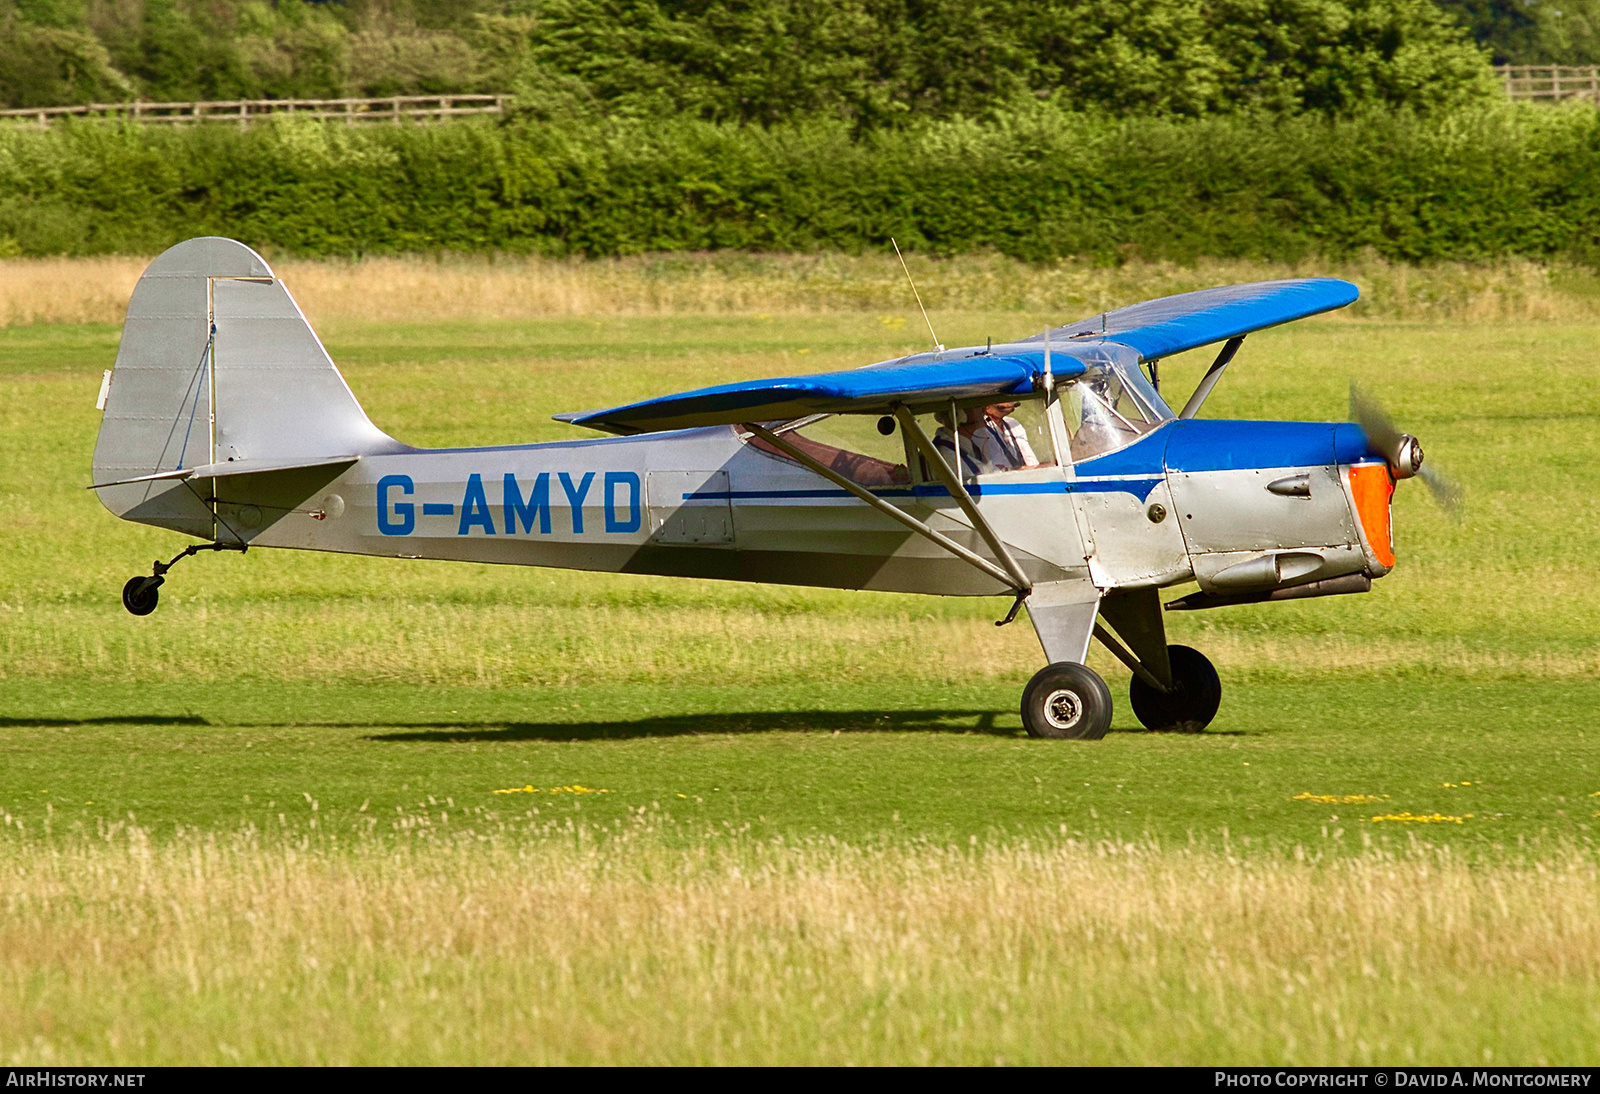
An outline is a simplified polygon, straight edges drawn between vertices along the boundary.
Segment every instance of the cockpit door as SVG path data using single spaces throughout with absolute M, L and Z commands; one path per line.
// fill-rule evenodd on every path
M 1055 430 L 1045 400 L 1036 398 L 1019 402 L 955 408 L 960 449 L 960 477 L 985 518 L 1008 547 L 1070 572 L 1084 572 L 1084 548 L 1062 468 L 1056 460 Z M 935 508 L 939 515 L 965 528 L 966 518 L 958 505 L 939 484 L 920 454 L 915 454 L 918 499 Z M 949 412 L 919 416 L 918 423 L 951 465 L 955 463 Z

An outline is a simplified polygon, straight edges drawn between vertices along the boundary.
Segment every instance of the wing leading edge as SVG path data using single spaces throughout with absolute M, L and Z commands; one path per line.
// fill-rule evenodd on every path
M 887 410 L 894 405 L 922 406 L 975 397 L 1031 394 L 1044 367 L 1043 350 L 1010 354 L 943 354 L 941 359 L 915 358 L 845 371 L 724 384 L 607 409 L 556 415 L 557 420 L 619 434 L 629 434 L 756 421 L 786 420 L 819 413 L 870 413 Z M 1082 374 L 1084 364 L 1063 356 L 1052 360 L 1052 370 L 1057 377 Z
M 1033 394 L 1044 373 L 1044 334 L 989 350 L 978 347 L 923 354 L 846 371 L 739 382 L 694 390 L 602 410 L 559 414 L 557 420 L 617 434 L 632 434 L 754 421 L 786 420 L 819 413 L 880 413 L 899 403 L 912 407 L 935 406 L 951 399 Z M 1049 331 L 1050 372 L 1060 380 L 1084 374 L 1091 362 L 1104 359 L 1104 342 L 1130 347 L 1144 362 L 1346 306 L 1360 295 L 1356 285 L 1339 279 L 1315 278 L 1242 284 L 1175 295 L 1121 308 Z

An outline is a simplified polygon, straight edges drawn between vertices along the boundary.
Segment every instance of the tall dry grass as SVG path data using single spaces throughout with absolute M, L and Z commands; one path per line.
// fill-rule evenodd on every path
M 64 838 L 7 838 L 0 864 L 0 1061 L 7 1064 L 308 1063 L 845 1063 L 947 1062 L 1164 1063 L 1595 1063 L 1600 1057 L 1600 872 L 1591 849 L 1566 848 L 1529 861 L 1467 862 L 1435 846 L 1341 856 L 1249 855 L 1142 844 L 966 845 L 751 841 L 736 835 L 684 843 L 659 838 L 672 822 L 647 809 L 631 828 L 599 833 L 530 817 L 525 832 L 475 830 L 443 809 L 429 817 L 390 818 L 397 833 L 344 845 L 308 829 L 292 835 L 185 833 L 159 841 L 130 825 Z
M 591 315 L 908 309 L 911 303 L 902 272 L 892 256 L 688 254 L 597 260 L 451 256 L 312 261 L 286 259 L 274 264 L 314 321 L 414 321 Z M 1043 311 L 1070 318 L 1161 295 L 1237 282 L 1299 276 L 1343 276 L 1362 285 L 1364 299 L 1348 314 L 1384 318 L 1473 321 L 1588 320 L 1600 316 L 1600 283 L 1591 271 L 1519 260 L 1482 264 L 1447 263 L 1421 267 L 1390 263 L 1373 256 L 1341 263 L 1309 259 L 1296 265 L 1205 260 L 1191 267 L 1139 262 L 1110 267 L 1069 260 L 1037 267 L 992 254 L 941 260 L 912 260 L 923 297 L 932 309 Z M 141 257 L 0 259 L 0 327 L 42 323 L 121 323 L 129 294 L 148 260 Z

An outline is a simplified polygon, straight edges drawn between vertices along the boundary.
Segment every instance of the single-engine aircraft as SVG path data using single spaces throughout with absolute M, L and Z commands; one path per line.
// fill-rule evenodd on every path
M 1083 662 L 1095 638 L 1131 670 L 1130 706 L 1149 729 L 1199 731 L 1214 719 L 1222 693 L 1216 669 L 1199 651 L 1166 642 L 1161 589 L 1194 580 L 1199 588 L 1164 606 L 1172 611 L 1363 592 L 1395 566 L 1389 507 L 1396 482 L 1422 470 L 1422 447 L 1366 403 L 1355 406 L 1360 424 L 1204 420 L 1195 416 L 1248 333 L 1351 304 L 1359 290 L 1341 279 L 1300 279 L 1233 285 L 1128 306 L 1009 343 L 924 352 L 847 371 L 731 383 L 556 418 L 617 436 L 484 448 L 417 449 L 387 436 L 368 419 L 286 288 L 257 253 L 232 239 L 205 237 L 177 244 L 152 262 L 133 290 L 118 354 L 100 389 L 101 422 L 90 487 L 116 516 L 203 539 L 124 585 L 122 602 L 135 616 L 151 613 L 170 567 L 197 551 L 271 547 L 945 595 L 1013 597 L 1004 625 L 1025 605 L 1048 662 L 1022 692 L 1022 723 L 1036 737 L 1096 739 L 1108 731 L 1113 703 L 1106 682 Z M 1222 350 L 1176 414 L 1160 392 L 1160 359 L 1217 342 Z

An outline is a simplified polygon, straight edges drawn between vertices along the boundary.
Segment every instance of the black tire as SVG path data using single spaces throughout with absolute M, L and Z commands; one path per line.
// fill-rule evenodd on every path
M 1214 718 L 1220 706 L 1221 688 L 1219 677 L 1212 663 L 1199 651 L 1183 645 L 1168 645 L 1168 652 L 1175 686 L 1171 692 L 1161 692 L 1135 675 L 1130 684 L 1130 704 L 1136 716 L 1145 727 L 1154 731 L 1198 733 L 1205 729 Z
M 1091 669 L 1077 663 L 1054 663 L 1039 671 L 1024 689 L 1021 706 L 1023 724 L 1030 736 L 1060 739 L 1098 740 L 1104 736 L 1110 725 L 1113 704 L 1110 691 L 1103 679 Z
M 140 576 L 129 579 L 122 591 L 122 600 L 127 611 L 136 616 L 145 616 L 153 612 L 158 604 L 160 579 Z

